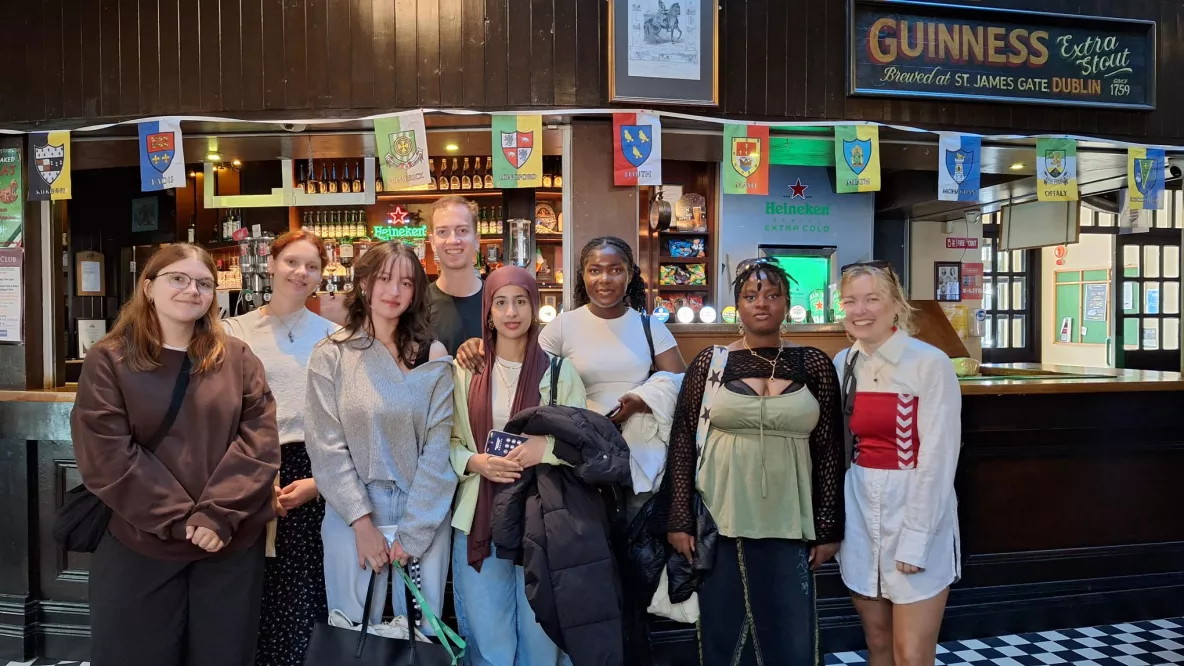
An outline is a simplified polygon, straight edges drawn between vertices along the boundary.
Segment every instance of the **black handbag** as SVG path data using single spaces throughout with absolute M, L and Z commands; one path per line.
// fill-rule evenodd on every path
M 404 569 L 396 563 L 391 565 L 400 575 L 408 592 L 413 596 L 440 643 L 414 641 L 414 626 L 409 626 L 410 639 L 397 639 L 370 634 L 365 626 L 353 629 L 332 626 L 325 622 L 319 622 L 315 625 L 304 661 L 304 666 L 456 666 L 465 652 L 465 641 L 438 618 Z M 372 604 L 385 605 L 385 594 L 375 595 L 377 572 L 372 572 L 363 608 L 363 625 L 367 624 L 371 616 Z
M 55 517 L 52 533 L 55 540 L 69 552 L 93 553 L 107 530 L 113 511 L 81 483 L 67 492 L 62 505 Z M 177 376 L 169 407 L 164 418 L 152 436 L 140 446 L 151 454 L 171 428 L 183 401 L 189 383 L 191 364 L 190 358 L 186 355 Z

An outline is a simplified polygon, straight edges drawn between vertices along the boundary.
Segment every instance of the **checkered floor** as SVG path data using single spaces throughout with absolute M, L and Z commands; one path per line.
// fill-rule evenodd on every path
M 1068 664 L 1083 666 L 1157 666 L 1171 664 L 1184 664 L 1184 617 L 1174 619 L 1035 633 L 943 643 L 938 648 L 936 665 L 967 664 L 1003 666 L 1038 666 Z M 846 652 L 826 655 L 825 664 L 831 666 L 866 664 L 866 652 Z
M 1159 666 L 1184 663 L 1184 618 L 1035 633 L 945 643 L 939 646 L 936 665 L 972 664 L 979 666 L 1040 666 L 1070 664 L 1078 666 Z M 825 666 L 866 665 L 866 652 L 846 652 L 826 655 Z M 8 662 L 2 666 L 90 666 L 87 662 L 38 659 L 26 662 Z

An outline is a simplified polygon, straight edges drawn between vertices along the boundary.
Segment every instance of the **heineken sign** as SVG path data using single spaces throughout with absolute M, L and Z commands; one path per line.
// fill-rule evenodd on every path
M 427 237 L 427 225 L 418 226 L 390 225 L 384 226 L 375 226 L 373 229 L 373 235 L 377 240 L 382 241 L 417 239 L 422 239 Z
M 1141 109 L 1155 108 L 1156 25 L 1148 21 L 1038 13 L 893 0 L 849 0 L 849 90 L 850 94 Z

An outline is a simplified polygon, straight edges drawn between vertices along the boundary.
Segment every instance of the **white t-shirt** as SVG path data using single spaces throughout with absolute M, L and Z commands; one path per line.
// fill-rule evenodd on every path
M 540 334 L 539 343 L 545 352 L 566 358 L 577 371 L 586 388 L 589 409 L 605 414 L 616 407 L 619 397 L 644 383 L 649 377 L 651 359 L 640 313 L 631 309 L 617 319 L 601 319 L 584 307 L 560 314 L 555 320 L 545 326 Z M 655 356 L 677 346 L 676 340 L 663 323 L 651 317 L 651 330 Z
M 221 321 L 227 333 L 245 341 L 264 366 L 269 386 L 276 401 L 280 444 L 305 441 L 304 421 L 307 369 L 312 350 L 319 342 L 338 329 L 338 325 L 310 311 L 288 315 L 282 320 L 275 316 L 265 316 L 257 309 L 243 315 Z M 287 325 L 292 325 L 290 341 Z
M 512 415 L 511 411 L 519 380 L 523 363 L 508 361 L 495 357 L 494 374 L 491 381 L 492 428 L 496 430 L 502 430 Z

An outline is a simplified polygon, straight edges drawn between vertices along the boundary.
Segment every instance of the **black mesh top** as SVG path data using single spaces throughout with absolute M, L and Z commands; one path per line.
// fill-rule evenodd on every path
M 786 347 L 782 353 L 774 374 L 775 378 L 804 384 L 820 405 L 820 419 L 810 436 L 810 451 L 813 470 L 812 499 L 817 543 L 836 543 L 842 540 L 844 527 L 843 480 L 845 474 L 840 385 L 833 362 L 823 351 L 812 347 Z M 666 475 L 670 494 L 668 530 L 694 534 L 695 530 L 691 502 L 695 488 L 695 472 L 697 465 L 696 435 L 701 404 L 711 362 L 712 350 L 710 346 L 698 354 L 686 371 L 671 433 Z M 724 383 L 739 379 L 768 377 L 771 363 L 777 353 L 777 348 L 730 351 L 722 379 Z

